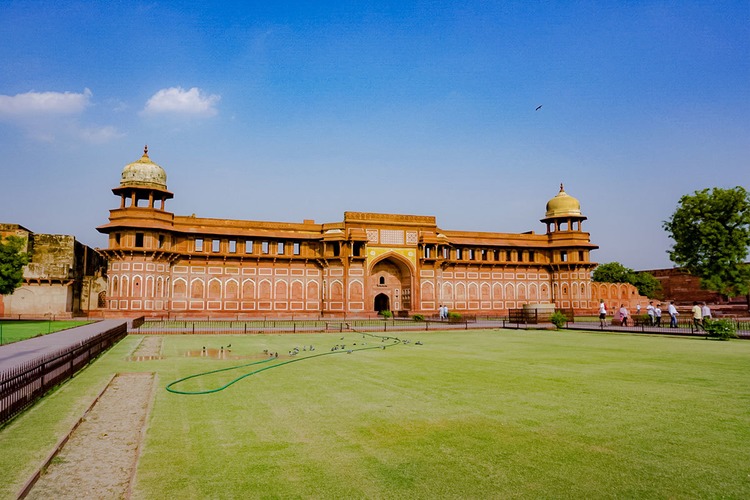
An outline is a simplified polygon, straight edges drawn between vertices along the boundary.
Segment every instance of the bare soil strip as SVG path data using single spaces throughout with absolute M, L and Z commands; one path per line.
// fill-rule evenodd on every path
M 32 499 L 129 498 L 130 486 L 134 473 L 154 387 L 154 375 L 150 373 L 127 373 L 116 376 L 83 421 L 75 430 L 67 442 L 40 477 L 27 496 Z
M 155 359 L 161 359 L 162 343 L 162 336 L 145 336 L 138 345 L 133 353 L 130 357 L 130 360 L 135 361 L 139 361 Z

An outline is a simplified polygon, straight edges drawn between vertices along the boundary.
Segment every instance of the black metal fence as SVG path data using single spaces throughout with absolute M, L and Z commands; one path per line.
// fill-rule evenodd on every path
M 123 324 L 94 336 L 79 344 L 22 364 L 0 373 L 0 425 L 2 425 L 27 408 L 51 389 L 68 379 L 99 355 L 127 335 L 126 325 Z
M 565 316 L 567 321 L 571 322 L 575 320 L 574 309 L 556 309 L 553 311 L 541 311 L 534 309 L 509 309 L 507 322 L 515 324 L 529 324 L 550 323 L 552 314 L 555 312 L 560 312 Z
M 443 320 L 428 318 L 418 321 L 407 318 L 367 319 L 324 319 L 306 320 L 284 319 L 266 319 L 234 321 L 171 320 L 167 321 L 146 319 L 142 324 L 132 329 L 130 333 L 167 335 L 172 334 L 249 334 L 272 333 L 311 333 L 342 332 L 350 330 L 371 331 L 407 330 L 424 331 L 443 329 L 468 329 L 469 325 L 477 322 L 476 316 L 463 316 L 459 319 Z
M 623 326 L 617 322 L 612 322 L 610 317 L 602 324 L 598 318 L 589 317 L 577 319 L 568 323 L 566 328 L 588 330 L 619 331 L 674 335 L 707 336 L 706 332 L 702 327 L 695 324 L 693 320 L 688 318 L 682 319 L 678 319 L 674 327 L 670 326 L 670 317 L 665 315 L 659 325 L 653 325 L 648 321 L 639 320 L 629 322 L 628 326 Z M 745 339 L 750 339 L 750 321 L 742 319 L 728 318 L 720 318 L 733 322 L 738 338 Z

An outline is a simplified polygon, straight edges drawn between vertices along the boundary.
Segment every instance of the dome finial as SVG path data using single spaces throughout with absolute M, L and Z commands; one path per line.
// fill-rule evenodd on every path
M 560 183 L 560 192 L 547 203 L 547 211 L 545 217 L 547 218 L 558 217 L 581 216 L 580 205 L 579 201 L 565 192 L 563 183 Z
M 166 174 L 163 168 L 152 161 L 148 155 L 148 147 L 147 144 L 144 148 L 142 157 L 132 163 L 125 166 L 122 173 L 120 187 L 152 187 L 164 190 L 167 190 L 166 181 Z

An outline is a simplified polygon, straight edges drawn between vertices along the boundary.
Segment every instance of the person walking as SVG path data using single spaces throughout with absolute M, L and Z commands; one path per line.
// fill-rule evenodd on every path
M 673 302 L 671 300 L 668 307 L 668 312 L 670 316 L 670 328 L 677 328 L 677 317 L 679 313 L 676 309 Z
M 603 299 L 600 299 L 599 309 L 599 313 L 600 325 L 602 328 L 607 325 L 606 324 L 606 319 L 607 311 L 606 306 Z
M 656 328 L 661 326 L 662 308 L 661 310 L 662 304 L 659 303 L 654 309 L 655 317 L 655 324 Z
M 648 317 L 649 317 L 649 325 L 652 326 L 655 324 L 655 309 L 653 305 L 653 301 L 650 301 L 646 309 Z
M 696 330 L 704 329 L 702 323 L 702 309 L 698 302 L 694 300 L 694 304 L 692 308 L 693 320 L 693 324 Z
M 628 321 L 629 313 L 628 309 L 623 305 L 625 304 L 621 304 L 619 311 L 621 326 L 626 327 L 628 326 Z
M 705 327 L 705 322 L 712 319 L 712 315 L 709 306 L 707 306 L 706 302 L 702 302 L 702 320 Z

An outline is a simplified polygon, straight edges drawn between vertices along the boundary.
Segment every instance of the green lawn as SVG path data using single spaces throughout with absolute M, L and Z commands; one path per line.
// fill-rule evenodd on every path
M 8 344 L 22 340 L 75 327 L 84 325 L 90 323 L 90 321 L 82 320 L 59 320 L 54 321 L 0 321 L 0 345 Z
M 342 342 L 339 334 L 226 336 L 164 336 L 163 360 L 127 361 L 140 336 L 127 337 L 84 372 L 0 432 L 0 499 L 12 495 L 115 372 L 156 371 L 158 385 L 137 473 L 134 498 L 502 498 L 704 498 L 750 498 L 750 342 L 599 333 L 495 331 L 405 333 L 399 337 L 425 343 L 325 356 L 288 364 L 247 377 L 223 391 L 208 395 L 178 395 L 165 391 L 166 384 L 191 374 L 247 363 L 253 359 L 231 361 L 184 357 L 185 351 L 232 344 L 232 354 L 252 356 L 266 349 L 285 355 L 291 347 L 315 344 L 317 355 Z M 187 380 L 179 389 L 204 390 L 218 387 L 256 367 Z M 375 341 L 348 332 L 345 343 L 353 348 Z

